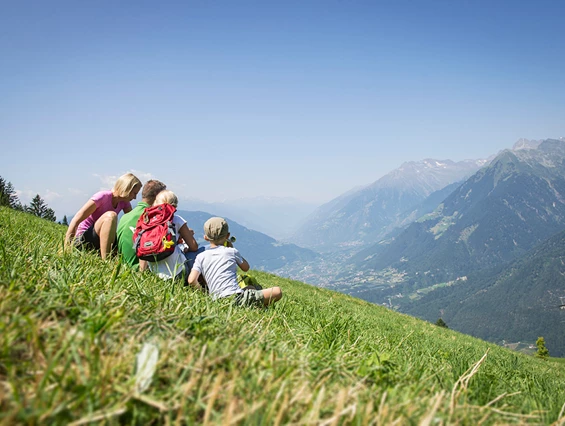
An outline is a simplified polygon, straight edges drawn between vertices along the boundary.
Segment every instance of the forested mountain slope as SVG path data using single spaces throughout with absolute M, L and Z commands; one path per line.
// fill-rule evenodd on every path
M 551 354 L 565 358 L 565 232 L 561 232 L 538 246 L 526 255 L 497 271 L 487 271 L 470 275 L 466 281 L 456 282 L 453 286 L 441 287 L 425 295 L 415 303 L 406 304 L 405 312 L 433 321 L 441 316 L 453 329 L 494 342 L 534 342 L 540 336 L 544 337 Z

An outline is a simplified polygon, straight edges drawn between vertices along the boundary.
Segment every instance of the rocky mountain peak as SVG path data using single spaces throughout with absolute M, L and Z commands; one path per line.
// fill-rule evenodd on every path
M 378 189 L 379 188 L 395 188 L 399 189 L 408 187 L 410 188 L 419 187 L 423 195 L 427 196 L 432 192 L 469 176 L 475 172 L 487 162 L 487 160 L 465 160 L 457 162 L 447 159 L 442 160 L 428 158 L 418 161 L 404 162 L 400 167 L 394 170 L 369 186 L 368 188 Z
M 530 140 L 523 138 L 521 138 L 513 145 L 512 150 L 518 150 L 533 149 L 537 149 L 538 147 L 542 142 L 542 140 Z

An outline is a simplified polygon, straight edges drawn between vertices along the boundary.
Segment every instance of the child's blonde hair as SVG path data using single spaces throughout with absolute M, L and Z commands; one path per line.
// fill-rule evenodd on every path
M 158 205 L 160 204 L 167 203 L 175 207 L 179 206 L 178 205 L 178 199 L 176 195 L 172 191 L 168 190 L 164 190 L 160 192 L 159 192 L 155 200 L 154 205 Z
M 115 196 L 120 197 L 128 197 L 131 192 L 135 186 L 139 186 L 141 188 L 142 184 L 140 180 L 136 176 L 131 173 L 126 173 L 118 178 L 114 185 L 112 192 Z

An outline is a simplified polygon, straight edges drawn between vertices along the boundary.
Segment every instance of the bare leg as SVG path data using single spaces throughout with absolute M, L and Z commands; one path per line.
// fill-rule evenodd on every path
M 264 306 L 267 306 L 281 299 L 282 297 L 282 290 L 278 287 L 273 287 L 271 288 L 263 289 L 262 292 L 264 296 L 263 302 Z
M 114 211 L 110 211 L 103 214 L 96 222 L 94 226 L 94 230 L 98 235 L 100 239 L 100 251 L 102 259 L 105 259 L 111 252 L 111 247 L 114 242 L 116 236 L 117 222 L 117 215 Z

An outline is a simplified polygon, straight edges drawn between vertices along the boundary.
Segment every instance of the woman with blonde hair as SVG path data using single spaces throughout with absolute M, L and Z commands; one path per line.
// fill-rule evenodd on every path
M 141 181 L 131 173 L 127 173 L 118 178 L 112 190 L 100 191 L 94 194 L 75 215 L 71 221 L 67 232 L 65 241 L 67 245 L 72 243 L 78 248 L 85 248 L 94 249 L 100 252 L 102 258 L 105 259 L 111 252 L 116 239 L 117 219 L 118 214 L 122 211 L 126 213 L 132 211 L 131 201 L 135 199 L 142 186 Z

